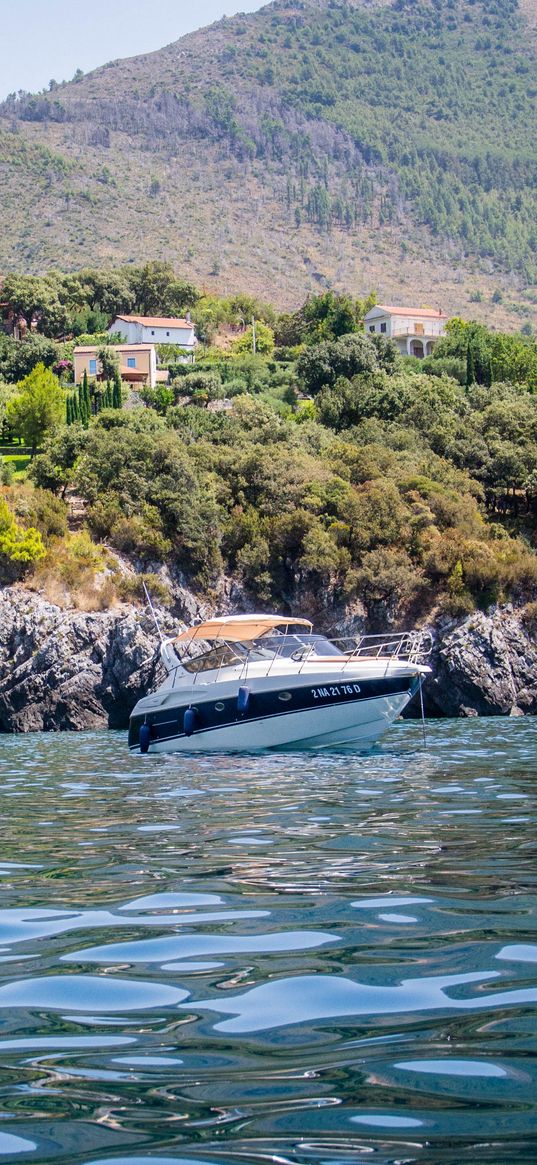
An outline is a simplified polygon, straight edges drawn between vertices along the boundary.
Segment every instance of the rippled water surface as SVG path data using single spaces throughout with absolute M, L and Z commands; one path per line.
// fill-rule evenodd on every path
M 537 721 L 473 720 L 430 724 L 426 749 L 418 725 L 398 723 L 375 753 L 361 755 L 265 755 L 257 757 L 131 757 L 122 734 L 0 737 L 1 801 L 0 898 L 0 1161 L 185 1165 L 390 1163 L 529 1162 L 537 1161 L 537 982 L 535 786 L 537 771 Z

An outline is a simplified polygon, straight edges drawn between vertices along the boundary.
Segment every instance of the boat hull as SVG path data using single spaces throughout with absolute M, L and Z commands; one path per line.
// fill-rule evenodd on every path
M 135 709 L 131 719 L 129 746 L 132 752 L 140 752 L 140 727 L 149 722 L 150 737 L 147 751 L 151 753 L 186 752 L 226 752 L 292 749 L 296 750 L 369 746 L 380 737 L 405 708 L 420 684 L 420 674 L 415 671 L 404 676 L 320 687 L 310 685 L 291 689 L 292 693 L 253 691 L 245 711 L 238 712 L 236 699 L 227 701 L 199 701 L 195 708 L 188 704 L 188 710 L 195 713 L 191 735 L 184 731 L 186 707 L 169 707 L 143 716 Z M 281 701 L 283 695 L 289 696 L 289 710 Z M 191 720 L 186 723 L 190 731 Z

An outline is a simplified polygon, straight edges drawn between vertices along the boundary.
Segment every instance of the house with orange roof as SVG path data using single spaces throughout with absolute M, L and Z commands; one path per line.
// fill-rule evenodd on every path
M 159 379 L 157 368 L 156 354 L 154 344 L 115 344 L 109 349 L 117 358 L 121 379 L 132 387 L 143 386 L 155 387 Z M 81 383 L 85 372 L 89 380 L 105 380 L 99 354 L 103 346 L 84 345 L 75 347 L 73 354 L 75 384 Z
M 441 309 L 423 308 L 414 308 L 376 304 L 364 317 L 365 331 L 370 334 L 382 334 L 393 340 L 402 354 L 422 358 L 431 354 L 436 342 L 444 333 L 449 318 Z
M 136 315 L 119 315 L 113 320 L 108 329 L 109 334 L 119 333 L 125 343 L 136 344 L 172 344 L 179 345 L 185 352 L 193 357 L 197 343 L 194 326 L 188 312 L 184 318 L 172 317 L 159 317 Z

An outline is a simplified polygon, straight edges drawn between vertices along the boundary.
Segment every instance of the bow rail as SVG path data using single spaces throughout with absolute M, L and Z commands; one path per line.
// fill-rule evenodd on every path
M 356 660 L 361 659 L 379 659 L 407 661 L 411 663 L 417 663 L 431 655 L 433 643 L 431 632 L 419 630 L 412 630 L 385 634 L 365 635 L 347 642 L 355 643 L 349 648 L 343 648 L 348 659 Z M 345 640 L 333 640 L 339 646 L 344 644 Z

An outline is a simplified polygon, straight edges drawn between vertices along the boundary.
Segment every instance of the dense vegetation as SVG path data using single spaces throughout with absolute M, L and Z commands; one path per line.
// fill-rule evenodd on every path
M 119 62 L 39 95 L 13 94 L 0 109 L 0 177 L 4 171 L 13 231 L 22 200 L 17 177 L 25 169 L 38 183 L 51 214 L 29 221 L 20 242 L 23 254 L 47 255 L 47 240 L 59 222 L 73 265 L 92 229 L 87 217 L 101 223 L 100 254 L 105 239 L 115 253 L 136 260 L 138 229 L 130 230 L 130 240 L 108 232 L 135 191 L 141 196 L 134 209 L 144 233 L 159 220 L 165 235 L 184 234 L 201 247 L 200 196 L 217 202 L 219 216 L 226 213 L 220 194 L 223 181 L 231 205 L 242 191 L 241 214 L 246 216 L 249 200 L 278 202 L 289 235 L 307 223 L 321 233 L 402 225 L 426 255 L 437 238 L 454 259 L 471 254 L 519 275 L 526 285 L 536 281 L 537 263 L 535 129 L 535 51 L 516 0 L 393 0 L 382 7 L 338 0 L 286 0 L 249 15 L 237 17 L 135 62 Z M 221 246 L 236 230 L 236 216 L 219 236 Z M 187 155 L 190 165 L 175 169 L 173 159 Z M 215 242 L 214 275 L 219 270 L 218 246 Z M 199 143 L 203 145 L 203 173 L 198 164 Z M 85 229 L 65 231 L 65 223 Z
M 73 398 L 69 339 L 31 335 L 24 340 L 0 339 L 0 422 L 4 431 L 3 493 L 0 505 L 0 579 L 25 578 L 79 601 L 81 584 L 88 602 L 105 605 L 137 588 L 139 578 L 163 567 L 207 593 L 216 592 L 224 573 L 232 576 L 248 603 L 320 612 L 328 621 L 339 608 L 363 601 L 371 624 L 420 615 L 438 603 L 450 612 L 465 612 L 507 597 L 530 603 L 537 593 L 537 344 L 530 336 L 496 334 L 479 325 L 455 319 L 427 361 L 400 357 L 390 339 L 365 334 L 360 322 L 367 304 L 328 292 L 306 302 L 298 312 L 282 316 L 242 295 L 229 300 L 210 299 L 181 283 L 170 268 L 148 267 L 141 285 L 157 287 L 151 310 L 164 310 L 172 293 L 186 297 L 207 336 L 194 369 L 166 347 L 159 357 L 170 370 L 169 384 L 143 390 L 127 410 L 119 398 L 96 405 L 97 385 L 78 389 L 79 412 L 67 410 Z M 61 304 L 57 327 L 94 312 L 95 327 L 118 310 L 113 294 L 104 309 L 104 293 L 138 295 L 139 271 L 129 285 L 125 272 L 84 272 L 76 277 L 50 276 L 44 282 L 49 298 L 35 316 L 51 332 L 50 300 Z M 26 472 L 11 472 L 19 437 L 26 441 Z M 7 288 L 22 310 L 21 283 L 14 278 Z M 23 286 L 32 303 L 44 290 L 28 281 Z M 253 352 L 252 316 L 262 351 Z M 129 584 L 120 562 L 129 562 L 134 571 Z

